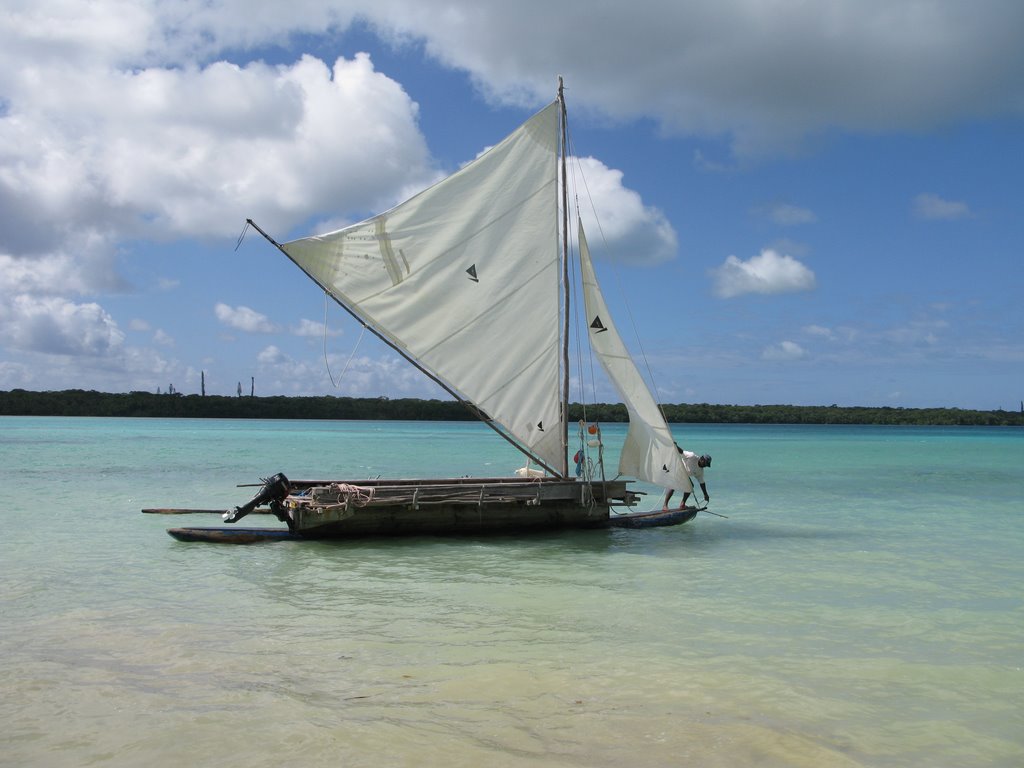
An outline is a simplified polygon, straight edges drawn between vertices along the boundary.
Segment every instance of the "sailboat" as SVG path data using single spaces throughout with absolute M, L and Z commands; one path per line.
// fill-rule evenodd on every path
M 568 151 L 566 108 L 561 77 L 556 98 L 498 144 L 446 178 L 386 212 L 336 231 L 279 243 L 251 220 L 247 222 L 353 317 L 525 455 L 527 465 L 511 477 L 294 481 L 279 473 L 268 479 L 249 502 L 225 513 L 224 521 L 233 524 L 255 510 L 268 510 L 288 527 L 272 535 L 257 529 L 171 529 L 179 540 L 239 540 L 247 537 L 337 538 L 386 535 L 469 533 L 682 523 L 697 514 L 692 507 L 667 514 L 636 512 L 641 494 L 630 487 L 633 479 L 684 490 L 693 490 L 667 423 L 620 337 L 599 286 L 581 223 L 577 223 L 577 251 L 590 345 L 628 409 L 629 425 L 616 477 L 606 479 L 600 425 L 580 422 L 573 437 L 580 444 L 570 463 L 569 382 L 570 237 L 566 170 Z

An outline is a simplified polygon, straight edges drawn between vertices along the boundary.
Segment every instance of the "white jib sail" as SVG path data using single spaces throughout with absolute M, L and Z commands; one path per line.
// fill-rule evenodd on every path
M 692 486 L 661 411 L 628 352 L 614 324 L 597 281 L 581 222 L 579 228 L 579 242 L 584 299 L 591 346 L 627 408 L 629 419 L 629 426 L 619 465 L 619 474 L 651 482 L 663 487 L 692 492 Z
M 446 179 L 381 215 L 328 234 L 283 243 L 282 249 L 320 285 L 398 347 L 505 428 L 540 459 L 557 470 L 563 463 L 559 374 L 559 304 L 557 162 L 559 111 L 557 101 L 541 111 L 499 144 Z

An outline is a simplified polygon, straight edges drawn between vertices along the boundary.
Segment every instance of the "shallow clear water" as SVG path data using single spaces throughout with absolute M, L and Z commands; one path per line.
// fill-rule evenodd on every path
M 509 446 L 478 424 L 0 418 L 0 480 L 6 492 L 0 600 L 0 765 L 482 766 L 1016 766 L 1024 764 L 1024 563 L 1024 434 L 1020 430 L 866 427 L 678 426 L 680 444 L 715 456 L 707 477 L 715 512 L 682 527 L 475 538 L 220 546 L 174 542 L 163 530 L 174 524 L 217 524 L 217 518 L 142 516 L 139 508 L 167 506 L 226 508 L 246 500 L 254 489 L 234 487 L 280 471 L 295 478 L 506 474 L 523 463 Z M 612 454 L 624 431 L 609 426 L 605 435 Z

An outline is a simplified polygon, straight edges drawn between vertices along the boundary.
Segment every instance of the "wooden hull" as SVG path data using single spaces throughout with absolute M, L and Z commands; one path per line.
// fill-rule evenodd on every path
M 271 540 L 345 539 L 421 535 L 470 535 L 616 527 L 648 527 L 679 524 L 693 518 L 697 511 L 611 514 L 611 509 L 634 505 L 639 498 L 622 480 L 587 485 L 574 480 L 501 478 L 475 479 L 462 478 L 437 480 L 310 481 L 290 482 L 291 492 L 279 508 L 290 529 L 254 528 L 173 528 L 168 532 L 181 541 L 221 541 L 231 543 L 252 543 Z M 178 514 L 211 510 L 145 509 L 145 513 Z
M 631 502 L 635 497 L 624 481 L 587 485 L 571 480 L 502 478 L 468 479 L 362 481 L 358 483 L 305 481 L 293 484 L 293 493 L 284 504 L 294 531 L 307 538 L 352 538 L 376 536 L 475 534 L 606 527 L 609 517 L 610 504 Z M 327 502 L 315 499 L 314 489 L 335 488 L 334 496 L 327 495 Z

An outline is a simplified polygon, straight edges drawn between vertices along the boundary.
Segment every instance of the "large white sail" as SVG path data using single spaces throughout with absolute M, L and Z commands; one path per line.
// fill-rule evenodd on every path
M 556 470 L 564 465 L 565 448 L 562 444 L 560 376 L 557 162 L 560 105 L 556 102 L 543 109 L 502 142 L 448 178 L 381 215 L 328 234 L 291 241 L 280 246 L 314 280 L 396 346 L 501 425 L 540 460 Z
M 629 426 L 619 465 L 619 474 L 634 477 L 668 488 L 692 492 L 692 486 L 661 411 L 624 345 L 612 319 L 596 278 L 581 222 L 579 228 L 579 242 L 583 291 L 591 346 L 627 408 L 629 419 Z

